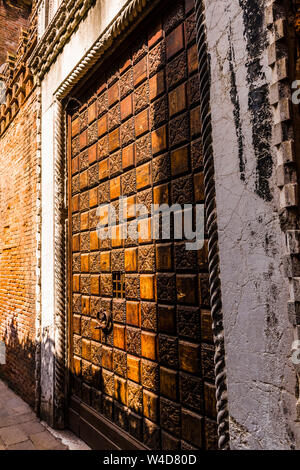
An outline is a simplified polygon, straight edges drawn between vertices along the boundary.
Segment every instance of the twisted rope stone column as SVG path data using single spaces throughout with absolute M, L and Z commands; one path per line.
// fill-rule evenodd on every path
M 200 84 L 202 130 L 201 130 L 203 145 L 204 172 L 205 192 L 205 202 L 206 224 L 208 235 L 208 252 L 209 274 L 211 301 L 211 309 L 215 354 L 214 358 L 217 408 L 218 436 L 219 438 L 218 443 L 220 450 L 229 450 L 229 421 L 225 356 L 223 319 L 221 295 L 221 287 L 219 267 L 218 234 L 214 170 L 214 166 L 212 142 L 212 132 L 210 102 L 210 69 L 207 48 L 207 44 L 205 20 L 205 14 L 203 0 L 196 0 L 195 4 L 196 10 L 196 23 L 197 43 L 199 64 Z
M 42 111 L 41 104 L 41 88 L 40 83 L 38 81 L 36 91 L 36 110 L 37 114 L 36 121 L 37 142 L 36 159 L 36 166 L 38 187 L 38 191 L 36 204 L 37 236 L 36 257 L 37 255 L 36 280 L 36 330 L 35 341 L 36 345 L 35 354 L 35 411 L 38 417 L 40 415 L 41 393 L 41 343 L 42 339 L 41 328 L 41 277 L 40 273 L 41 267 L 41 248 L 40 244 L 41 230 L 41 115 Z
M 65 407 L 66 367 L 66 326 L 65 293 L 66 289 L 65 268 L 65 193 L 64 189 L 65 161 L 64 142 L 65 144 L 63 117 L 63 108 L 61 102 L 56 100 L 54 104 L 55 111 L 54 122 L 54 220 L 55 224 L 54 233 L 54 239 L 55 243 L 54 252 L 55 257 L 54 264 L 55 286 L 55 383 L 54 414 L 55 426 L 58 428 L 64 428 Z

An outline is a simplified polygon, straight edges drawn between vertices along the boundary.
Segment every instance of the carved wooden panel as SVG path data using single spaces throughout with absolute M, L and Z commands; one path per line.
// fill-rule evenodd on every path
M 147 330 L 152 330 L 156 331 L 157 329 L 157 307 L 156 303 L 152 302 L 141 302 L 140 306 L 141 310 L 141 322 L 142 328 L 146 329 Z
M 153 14 L 97 72 L 77 98 L 83 105 L 71 118 L 74 123 L 70 149 L 71 157 L 70 206 L 71 269 L 72 367 L 71 393 L 151 449 L 180 450 L 209 449 L 216 448 L 216 426 L 214 371 L 214 353 L 210 317 L 210 297 L 207 267 L 207 245 L 200 251 L 187 251 L 184 239 L 165 238 L 153 241 L 151 233 L 141 236 L 141 230 L 157 220 L 149 218 L 137 221 L 138 211 L 134 204 L 144 205 L 150 217 L 152 203 L 195 204 L 204 199 L 202 142 L 200 137 L 199 82 L 195 50 L 195 18 L 193 4 L 190 0 L 162 2 Z M 113 240 L 106 236 L 111 228 L 102 225 L 107 209 L 98 212 L 98 206 L 104 204 L 116 211 L 115 229 Z M 111 317 L 112 329 L 100 331 L 97 317 L 104 313 Z M 139 227 L 138 238 L 131 235 L 122 240 L 123 229 L 133 222 Z M 120 196 L 127 197 L 127 211 L 123 220 L 119 217 Z M 117 299 L 114 284 L 116 278 L 123 282 L 124 297 Z
M 137 165 L 143 163 L 147 161 L 152 158 L 151 149 L 151 136 L 152 135 L 148 134 L 147 135 L 143 137 L 136 141 L 135 145 L 136 157 Z
M 149 86 L 148 81 L 146 81 L 136 89 L 135 88 L 134 95 L 134 105 L 135 113 L 137 113 L 141 111 L 146 107 L 148 106 L 149 102 Z

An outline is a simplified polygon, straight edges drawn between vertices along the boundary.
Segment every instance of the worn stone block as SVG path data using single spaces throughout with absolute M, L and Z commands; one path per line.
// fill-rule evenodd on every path
M 189 304 L 195 304 L 197 299 L 196 279 L 196 275 L 178 275 L 176 278 L 177 295 L 177 299 L 178 303 Z
M 114 378 L 114 398 L 124 405 L 127 405 L 127 383 L 126 379 L 124 379 L 115 375 Z
M 113 106 L 119 99 L 119 84 L 118 82 L 116 83 L 108 89 L 108 101 L 109 107 Z
M 154 300 L 155 298 L 155 275 L 148 275 L 144 274 L 140 276 L 140 295 L 141 299 L 146 300 Z
M 138 138 L 140 136 L 148 131 L 149 131 L 149 113 L 148 108 L 137 115 L 135 117 L 135 133 Z
M 159 153 L 165 151 L 167 147 L 166 132 L 166 126 L 164 126 L 152 132 L 151 136 L 152 140 L 152 151 L 154 155 Z
M 127 324 L 134 326 L 140 327 L 140 313 L 139 302 L 130 301 L 126 301 L 126 314 Z
M 184 409 L 182 409 L 181 417 L 182 419 L 182 438 L 187 441 L 201 449 L 202 443 L 202 431 L 201 433 L 203 418 L 195 413 Z
M 123 170 L 127 169 L 135 165 L 135 149 L 134 144 L 132 144 L 122 149 L 122 162 Z
M 116 150 L 120 147 L 120 133 L 119 128 L 118 128 L 109 134 L 109 151 L 112 152 Z
M 141 338 L 141 350 L 142 356 L 148 359 L 155 360 L 156 360 L 157 355 L 156 350 L 157 350 L 156 345 L 156 334 L 144 331 L 142 331 Z
M 153 422 L 157 422 L 158 408 L 158 396 L 153 393 L 149 391 L 144 389 L 143 392 L 143 412 L 144 416 Z
M 108 129 L 108 125 L 107 114 L 106 114 L 98 120 L 98 136 L 101 137 L 105 134 L 107 133 Z
M 147 58 L 145 57 L 139 61 L 135 66 L 134 64 L 133 72 L 133 76 L 134 86 L 136 86 L 146 79 L 147 75 Z
M 151 78 L 149 80 L 149 96 L 151 101 L 152 101 L 159 96 L 165 91 L 164 70 L 162 70 L 159 72 Z
M 183 24 L 181 24 L 171 32 L 166 38 L 166 49 L 167 59 L 169 59 L 174 55 L 183 49 L 184 45 L 183 26 Z
M 194 374 L 200 374 L 200 346 L 197 344 L 191 343 L 184 341 L 179 341 L 179 357 L 180 369 Z
M 177 401 L 178 389 L 178 373 L 175 371 L 168 369 L 164 367 L 160 367 L 160 391 L 163 396 L 170 399 L 174 401 Z
M 191 138 L 194 138 L 200 134 L 201 130 L 201 120 L 200 107 L 197 107 L 190 111 L 190 130 Z
M 159 186 L 154 187 L 153 190 L 153 203 L 160 206 L 164 204 L 169 204 L 169 184 L 167 183 L 164 184 Z
M 141 166 L 136 169 L 136 180 L 137 190 L 145 188 L 151 184 L 151 164 L 150 162 Z
M 125 348 L 125 326 L 115 324 L 114 327 L 114 346 L 120 349 L 124 350 Z
M 198 58 L 197 47 L 195 43 L 190 49 L 189 47 L 187 54 L 188 66 L 188 70 L 189 74 L 192 74 L 194 72 L 198 70 Z
M 128 354 L 127 357 L 127 373 L 128 379 L 138 383 L 140 382 L 140 364 L 141 360 L 138 357 L 132 356 Z
M 97 118 L 98 114 L 97 105 L 97 101 L 94 101 L 88 108 L 88 123 L 90 124 Z
M 189 161 L 188 146 L 186 146 L 171 152 L 171 168 L 172 176 L 177 176 L 187 172 L 189 169 Z
M 110 196 L 112 200 L 120 197 L 121 193 L 121 180 L 120 176 L 119 176 L 111 180 L 110 181 Z

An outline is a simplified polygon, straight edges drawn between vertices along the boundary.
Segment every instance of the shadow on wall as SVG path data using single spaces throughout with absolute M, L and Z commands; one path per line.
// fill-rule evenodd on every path
M 65 427 L 65 403 L 58 402 L 57 394 L 54 398 L 55 403 L 53 403 L 53 388 L 48 384 L 54 384 L 55 366 L 56 358 L 52 329 L 44 328 L 43 336 L 41 342 L 29 338 L 28 334 L 25 336 L 20 333 L 21 324 L 15 313 L 13 318 L 7 322 L 6 326 L 2 325 L 2 333 L 0 341 L 4 347 L 0 347 L 0 378 L 4 380 L 21 398 L 29 404 L 38 416 L 54 428 L 61 429 Z M 66 368 L 64 376 L 68 376 L 68 371 Z M 43 373 L 41 377 L 41 370 Z M 64 394 L 63 402 L 65 398 Z
M 35 397 L 36 393 L 35 388 L 35 356 L 36 346 L 31 339 L 27 338 L 22 339 L 18 333 L 18 327 L 16 319 L 13 317 L 9 324 L 6 327 L 2 336 L 2 340 L 5 344 L 5 364 L 0 365 L 0 377 L 4 379 L 14 391 L 18 393 L 30 406 L 35 407 Z

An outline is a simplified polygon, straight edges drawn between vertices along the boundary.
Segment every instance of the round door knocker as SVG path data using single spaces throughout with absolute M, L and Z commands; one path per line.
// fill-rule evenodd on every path
M 97 315 L 96 320 L 98 325 L 94 328 L 97 329 L 101 329 L 104 333 L 108 334 L 111 330 L 112 326 L 112 323 L 111 312 L 107 312 L 103 310 L 102 310 L 97 313 Z

